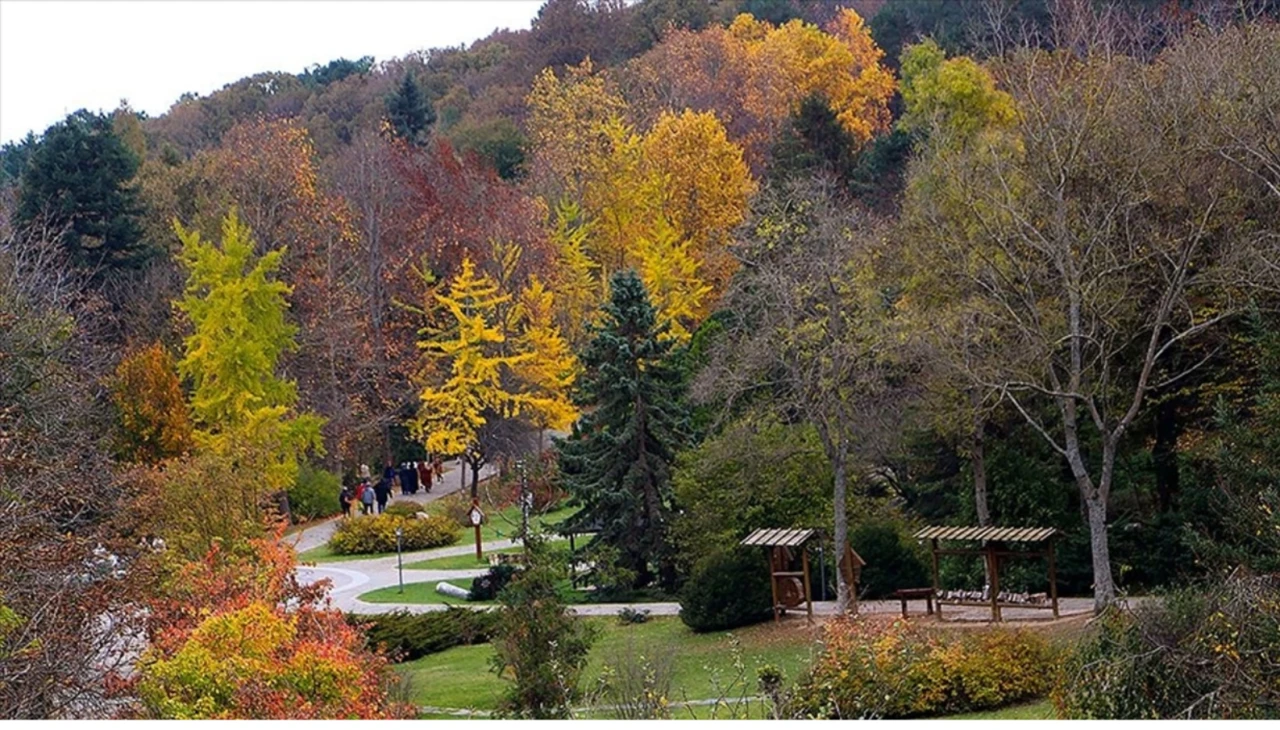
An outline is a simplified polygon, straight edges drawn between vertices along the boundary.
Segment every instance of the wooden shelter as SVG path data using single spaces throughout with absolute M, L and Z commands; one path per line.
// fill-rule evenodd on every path
M 990 606 L 993 621 L 1002 621 L 1001 608 L 1018 608 L 1051 609 L 1055 618 L 1059 618 L 1055 557 L 1053 540 L 1059 533 L 1055 528 L 965 527 L 931 526 L 919 530 L 914 536 L 919 540 L 929 540 L 931 549 L 933 586 L 939 619 L 942 618 L 942 605 L 972 606 Z M 1020 596 L 1001 592 L 999 588 L 999 565 L 1002 558 L 1024 559 L 1042 557 L 1047 559 L 1049 590 L 1048 596 Z M 939 580 L 939 559 L 940 555 L 983 555 L 990 583 L 986 591 L 975 596 L 970 592 L 943 592 Z M 940 541 L 961 542 L 977 542 L 982 547 L 975 549 L 942 549 L 939 545 Z M 1044 551 L 1010 550 L 1008 543 L 1034 544 L 1045 543 Z
M 754 531 L 740 542 L 745 546 L 759 546 L 770 548 L 770 574 L 775 621 L 780 621 L 781 614 L 788 608 L 796 608 L 802 603 L 806 605 L 807 619 L 811 624 L 813 620 L 813 608 L 809 561 L 807 543 L 820 534 L 815 529 L 781 529 L 763 528 Z M 866 563 L 847 544 L 839 566 L 852 589 L 853 613 L 857 611 L 856 586 L 861 569 Z M 794 565 L 794 551 L 800 552 L 801 569 L 797 572 Z

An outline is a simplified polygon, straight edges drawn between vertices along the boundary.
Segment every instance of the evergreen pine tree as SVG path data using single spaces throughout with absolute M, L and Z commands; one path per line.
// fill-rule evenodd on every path
M 62 241 L 76 263 L 89 267 L 127 267 L 139 265 L 145 256 L 137 217 L 140 211 L 136 190 L 131 185 L 140 162 L 114 132 L 111 118 L 81 109 L 47 130 L 22 170 L 21 189 L 16 219 L 23 225 L 40 219 L 55 228 L 68 227 Z
M 601 321 L 581 360 L 585 372 L 579 381 L 577 403 L 586 412 L 569 438 L 556 442 L 566 486 L 581 508 L 570 522 L 600 527 L 591 544 L 602 543 L 618 550 L 622 566 L 636 574 L 637 587 L 653 582 L 655 564 L 663 586 L 670 587 L 675 577 L 666 536 L 674 506 L 669 473 L 676 451 L 689 438 L 688 416 L 681 400 L 683 381 L 666 360 L 673 344 L 658 324 L 656 311 L 637 273 L 625 270 L 611 277 L 611 301 L 604 305 Z
M 435 113 L 430 103 L 414 79 L 412 73 L 406 72 L 402 82 L 394 94 L 388 97 L 386 103 L 388 119 L 396 135 L 408 141 L 416 141 L 435 120 Z

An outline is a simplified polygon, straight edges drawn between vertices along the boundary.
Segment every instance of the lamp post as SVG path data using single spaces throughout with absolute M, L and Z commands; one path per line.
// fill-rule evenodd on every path
M 403 528 L 397 525 L 395 532 L 397 543 L 397 557 L 399 580 L 399 593 L 403 595 L 403 574 L 402 551 L 402 546 Z

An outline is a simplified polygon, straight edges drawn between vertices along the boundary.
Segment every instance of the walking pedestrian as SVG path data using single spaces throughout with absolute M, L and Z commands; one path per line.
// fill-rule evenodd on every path
M 399 476 L 402 494 L 415 494 L 418 490 L 418 481 L 417 472 L 413 467 L 413 463 L 407 462 L 401 465 Z
M 382 514 L 385 510 L 392 488 L 392 483 L 384 477 L 374 489 L 377 505 L 377 513 Z
M 354 496 L 353 489 L 348 485 L 343 485 L 339 494 L 339 500 L 342 511 L 345 518 L 350 518 L 352 503 Z
M 423 490 L 428 493 L 431 491 L 433 481 L 432 476 L 432 470 L 428 462 L 422 461 L 415 464 L 418 475 L 419 482 Z
M 372 513 L 375 500 L 375 490 L 367 481 L 361 483 L 361 493 L 360 498 L 362 506 L 362 514 L 368 515 Z

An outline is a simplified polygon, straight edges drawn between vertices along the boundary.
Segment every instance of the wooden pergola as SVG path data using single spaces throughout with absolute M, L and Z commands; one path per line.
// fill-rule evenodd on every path
M 1002 621 L 1001 608 L 1052 609 L 1054 619 L 1059 617 L 1055 557 L 1053 540 L 1059 533 L 1055 528 L 967 527 L 931 526 L 919 530 L 914 536 L 919 540 L 930 540 L 933 586 L 940 621 L 942 616 L 942 605 L 991 607 L 993 622 Z M 1049 584 L 1048 603 L 1032 601 L 1018 602 L 1009 595 L 1001 593 L 999 587 L 999 566 L 1001 558 L 1047 558 Z M 968 596 L 953 596 L 942 592 L 939 577 L 939 559 L 941 555 L 983 556 L 990 582 L 987 595 L 976 598 Z M 981 548 L 957 549 L 941 549 L 939 541 L 980 543 Z M 1010 550 L 1008 543 L 1034 544 L 1045 543 L 1044 551 Z
M 806 606 L 808 622 L 813 623 L 813 606 L 807 543 L 820 533 L 814 529 L 791 529 L 763 528 L 754 531 L 739 543 L 745 546 L 759 546 L 770 548 L 770 574 L 775 622 L 780 621 L 780 614 L 788 608 L 795 608 L 803 602 Z M 837 567 L 845 574 L 846 582 L 851 586 L 853 614 L 857 612 L 857 595 L 856 584 L 865 563 L 847 544 Z M 793 570 L 792 550 L 799 550 L 801 558 L 801 571 Z

